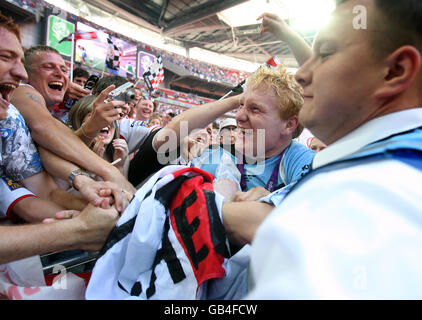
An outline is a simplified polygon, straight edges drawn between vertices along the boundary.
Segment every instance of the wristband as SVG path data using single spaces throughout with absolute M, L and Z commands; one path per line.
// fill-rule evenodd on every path
M 73 171 L 69 174 L 68 181 L 72 187 L 76 190 L 78 190 L 74 185 L 74 183 L 73 183 L 76 176 L 80 175 L 84 175 L 88 177 L 90 177 L 89 173 L 81 169 L 77 169 Z

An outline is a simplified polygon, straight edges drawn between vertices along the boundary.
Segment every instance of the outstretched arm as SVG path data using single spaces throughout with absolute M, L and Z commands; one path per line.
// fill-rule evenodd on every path
M 89 177 L 82 175 L 77 175 L 73 181 L 73 187 L 80 192 L 83 197 L 95 206 L 100 206 L 104 208 L 108 208 L 110 203 L 113 203 L 110 198 L 112 194 L 117 208 L 120 213 L 124 211 L 127 198 L 131 198 L 133 192 L 115 183 L 107 181 L 94 181 Z M 55 154 L 39 146 L 39 152 L 43 166 L 52 176 L 68 181 L 68 178 L 71 172 L 78 169 L 79 167 L 59 157 Z M 121 192 L 124 188 L 125 192 Z
M 251 243 L 258 228 L 271 211 L 275 208 L 273 206 L 267 203 L 263 203 L 255 201 L 244 201 L 240 202 L 230 202 L 223 204 L 223 224 L 226 230 L 227 235 L 231 242 L 241 245 Z
M 183 139 L 187 137 L 192 130 L 197 129 L 201 129 L 219 117 L 232 110 L 239 107 L 241 95 L 235 96 L 205 104 L 185 111 L 174 118 L 163 128 L 158 132 L 154 140 L 154 147 L 156 151 L 161 146 L 168 141 L 169 137 L 175 137 L 177 142 L 177 146 L 174 146 L 174 150 L 178 146 Z
M 231 242 L 240 245 L 251 243 L 255 235 L 256 231 L 263 221 L 274 208 L 272 205 L 255 201 L 244 201 L 234 202 L 239 193 L 237 184 L 234 180 L 227 179 L 219 180 L 213 182 L 214 191 L 224 197 L 225 201 L 222 207 L 222 221 L 226 231 L 226 233 Z
M 292 51 L 299 65 L 303 64 L 311 57 L 312 53 L 312 49 L 304 39 L 290 27 L 281 19 L 277 15 L 269 13 L 265 13 L 260 16 L 256 19 L 258 20 L 262 19 L 261 30 L 261 34 L 265 32 L 269 32 L 279 39 L 287 43 Z
M 89 205 L 81 214 L 72 219 L 67 219 L 51 223 L 11 226 L 0 226 L 0 264 L 21 259 L 35 255 L 39 255 L 54 251 L 59 251 L 77 249 L 90 250 L 95 251 L 101 249 L 109 233 L 114 226 L 118 218 L 117 211 L 113 208 L 106 210 Z
M 34 89 L 28 86 L 21 86 L 13 93 L 12 102 L 20 112 L 24 118 L 27 125 L 30 129 L 32 138 L 37 144 L 54 153 L 60 157 L 98 175 L 107 181 L 112 181 L 128 190 L 135 191 L 133 187 L 116 168 L 106 161 L 98 156 L 87 147 L 72 131 L 59 121 L 53 118 L 48 111 L 43 97 Z
M 48 200 L 66 209 L 81 210 L 89 203 L 86 200 L 69 193 L 64 190 L 60 189 L 54 181 L 48 174 L 45 170 L 39 173 L 24 179 L 20 183 L 22 184 L 29 190 L 44 200 Z M 31 216 L 31 221 L 41 221 L 43 217 L 43 213 L 39 212 L 34 212 L 32 218 Z
M 17 202 L 13 208 L 13 213 L 23 219 L 27 222 L 32 223 L 42 222 L 44 219 L 54 217 L 56 213 L 60 211 L 66 209 L 58 205 L 53 202 L 35 197 L 27 197 Z

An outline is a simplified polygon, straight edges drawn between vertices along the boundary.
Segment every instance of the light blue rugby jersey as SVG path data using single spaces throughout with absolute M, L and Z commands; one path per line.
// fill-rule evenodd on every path
M 280 164 L 278 175 L 277 188 L 287 185 L 299 180 L 311 168 L 311 164 L 315 155 L 314 151 L 293 140 L 282 155 L 282 160 Z M 280 157 L 280 155 L 267 159 L 259 164 L 244 164 L 246 186 L 246 190 L 260 186 L 266 188 L 276 164 Z M 206 171 L 211 173 L 215 176 L 216 170 L 224 153 L 230 156 L 233 162 L 237 164 L 237 158 L 228 151 L 220 147 L 212 149 L 207 149 L 198 157 L 192 160 L 192 165 Z

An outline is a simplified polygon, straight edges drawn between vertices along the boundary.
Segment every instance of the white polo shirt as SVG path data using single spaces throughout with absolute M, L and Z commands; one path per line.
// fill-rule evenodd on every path
M 127 142 L 128 146 L 129 154 L 139 149 L 139 148 L 145 141 L 149 135 L 157 126 L 152 126 L 143 121 L 126 118 L 124 118 L 119 121 L 120 137 L 122 138 Z
M 252 244 L 251 265 L 254 285 L 247 298 L 254 299 L 422 299 L 422 172 L 398 160 L 386 159 L 317 174 L 293 191 L 270 215 L 259 228 Z M 389 114 L 372 120 L 347 135 L 316 155 L 312 167 L 317 168 L 348 156 L 365 146 L 395 134 L 417 128 L 422 126 L 422 109 L 418 108 Z

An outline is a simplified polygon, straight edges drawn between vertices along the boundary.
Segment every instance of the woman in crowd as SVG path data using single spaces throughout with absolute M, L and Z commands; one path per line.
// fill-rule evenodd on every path
M 99 131 L 97 135 L 93 140 L 90 146 L 93 151 L 109 162 L 116 162 L 115 166 L 120 170 L 125 177 L 127 177 L 129 162 L 127 142 L 123 139 L 120 139 L 118 123 L 114 121 Z M 79 100 L 72 108 L 69 113 L 68 125 L 74 130 L 78 130 L 85 122 L 90 121 L 93 107 L 93 103 L 97 98 L 97 96 L 90 95 Z
M 156 113 L 152 113 L 154 114 L 149 118 L 149 124 L 152 126 L 158 126 L 162 127 L 163 125 L 163 120 L 160 114 Z

